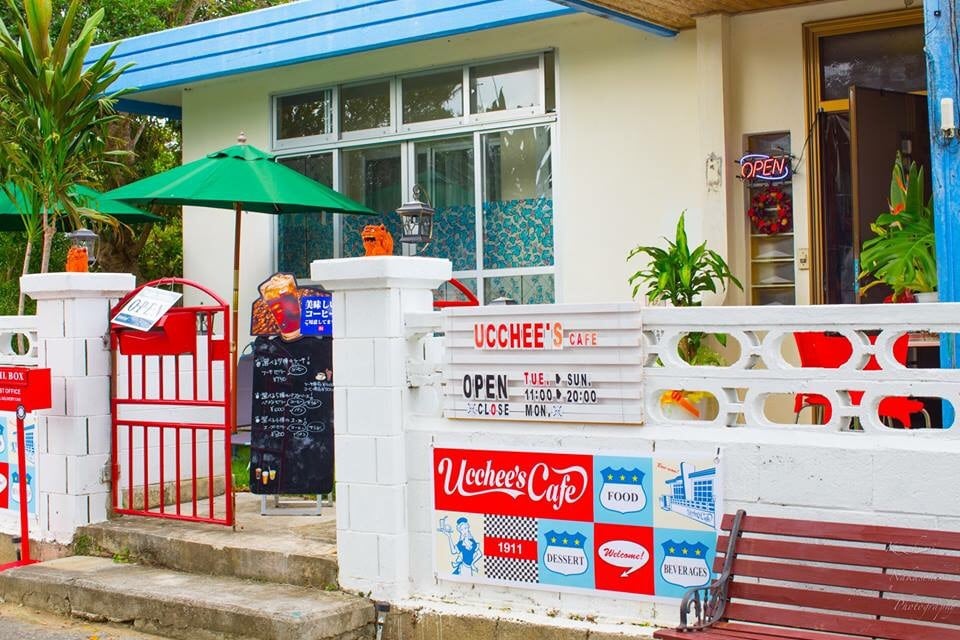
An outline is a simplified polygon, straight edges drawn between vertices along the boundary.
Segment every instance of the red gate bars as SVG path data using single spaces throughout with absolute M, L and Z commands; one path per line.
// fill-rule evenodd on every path
M 233 425 L 230 307 L 209 288 L 181 278 L 164 278 L 143 286 L 180 285 L 196 289 L 214 301 L 213 305 L 173 307 L 147 332 L 111 325 L 111 345 L 114 361 L 111 396 L 112 428 L 112 505 L 114 513 L 229 525 L 234 524 L 230 437 Z M 223 509 L 216 509 L 221 500 L 217 494 L 218 464 L 223 475 Z M 113 317 L 142 287 L 125 296 L 110 313 Z M 125 385 L 121 380 L 120 371 L 125 372 Z M 212 413 L 219 417 L 207 419 Z

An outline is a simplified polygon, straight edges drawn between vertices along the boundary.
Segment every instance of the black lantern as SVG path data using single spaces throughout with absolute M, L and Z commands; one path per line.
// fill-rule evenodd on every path
M 93 265 L 96 259 L 96 252 L 99 236 L 91 230 L 85 228 L 81 228 L 66 234 L 67 238 L 69 238 L 73 246 L 82 247 L 86 249 L 88 265 Z
M 416 185 L 413 189 L 413 201 L 404 203 L 397 211 L 401 218 L 403 234 L 399 241 L 405 244 L 428 244 L 432 238 L 434 208 L 430 206 L 423 190 L 420 186 Z

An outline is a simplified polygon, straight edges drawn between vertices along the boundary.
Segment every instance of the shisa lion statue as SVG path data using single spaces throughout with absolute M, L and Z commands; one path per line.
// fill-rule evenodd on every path
M 361 235 L 366 256 L 393 255 L 394 243 L 393 237 L 383 223 L 378 225 L 368 225 L 361 231 Z

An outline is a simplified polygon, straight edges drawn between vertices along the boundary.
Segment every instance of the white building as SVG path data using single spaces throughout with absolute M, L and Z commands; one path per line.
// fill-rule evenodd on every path
M 871 218 L 884 209 L 893 158 L 898 148 L 925 162 L 929 141 L 924 98 L 895 92 L 924 92 L 926 79 L 921 4 L 902 0 L 844 0 L 810 3 L 776 0 L 743 3 L 759 10 L 719 14 L 730 2 L 692 2 L 708 15 L 623 3 L 632 13 L 615 13 L 595 3 L 539 0 L 493 0 L 467 5 L 450 0 L 415 3 L 304 0 L 275 8 L 130 39 L 118 48 L 118 61 L 137 63 L 120 82 L 141 89 L 124 108 L 183 116 L 184 161 L 233 144 L 239 132 L 291 165 L 377 210 L 396 229 L 395 210 L 420 183 L 438 210 L 435 240 L 423 253 L 452 258 L 455 275 L 487 300 L 505 295 L 523 302 L 585 302 L 628 299 L 627 276 L 642 265 L 624 262 L 629 249 L 671 235 L 682 210 L 693 240 L 704 240 L 726 256 L 747 290 L 727 292 L 727 303 L 854 302 L 856 249 Z M 361 249 L 357 230 L 371 219 L 320 215 L 277 217 L 249 213 L 243 223 L 241 309 L 249 309 L 258 283 L 277 269 L 305 275 L 312 259 L 356 255 Z M 744 213 L 759 188 L 745 188 L 736 162 L 746 151 L 793 155 L 794 175 L 782 187 L 792 203 L 792 221 L 786 234 L 758 235 Z M 185 213 L 184 275 L 229 294 L 233 215 L 189 207 Z M 888 90 L 868 93 L 851 108 L 849 90 L 854 86 Z

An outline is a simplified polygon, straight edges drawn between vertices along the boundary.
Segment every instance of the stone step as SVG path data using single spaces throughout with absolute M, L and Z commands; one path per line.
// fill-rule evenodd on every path
M 373 605 L 365 599 L 341 593 L 290 585 L 260 583 L 236 578 L 191 574 L 133 564 L 118 563 L 109 559 L 85 556 L 74 556 L 19 568 L 0 573 L 0 600 L 37 609 L 94 620 L 130 624 L 140 631 L 185 640 L 371 640 L 375 637 Z
M 232 530 L 228 527 L 133 516 L 127 516 L 110 522 L 82 527 L 74 538 L 75 553 L 125 559 L 148 565 L 201 574 L 236 577 L 261 581 L 329 589 L 336 589 L 338 572 L 336 556 L 335 524 L 332 516 L 305 520 L 309 523 L 291 526 L 266 517 L 245 529 Z M 263 530 L 274 523 L 276 528 Z

